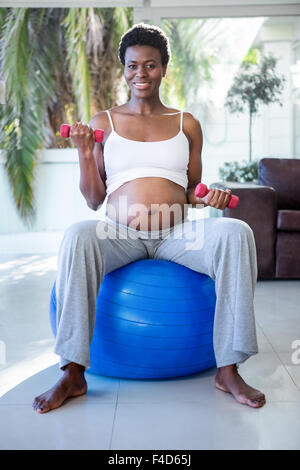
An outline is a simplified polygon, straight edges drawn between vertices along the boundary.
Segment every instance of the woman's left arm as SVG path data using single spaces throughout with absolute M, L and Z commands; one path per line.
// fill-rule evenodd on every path
M 201 126 L 199 120 L 194 117 L 191 113 L 185 113 L 185 127 L 184 131 L 188 135 L 188 139 L 190 144 L 190 149 L 188 169 L 187 176 L 188 174 L 188 185 L 186 193 L 188 204 L 194 206 L 197 204 L 214 207 L 221 210 L 224 210 L 230 201 L 231 193 L 230 189 L 223 190 L 215 188 L 212 188 L 206 196 L 202 198 L 195 196 L 194 192 L 197 184 L 201 182 L 202 172 L 202 161 L 201 157 L 203 144 L 203 136 Z
M 189 142 L 190 151 L 189 152 L 189 159 L 187 177 L 188 175 L 188 186 L 186 192 L 187 199 L 188 203 L 193 205 L 202 203 L 201 199 L 195 196 L 194 192 L 197 184 L 201 182 L 202 172 L 202 162 L 201 157 L 203 142 L 203 136 L 201 126 L 199 120 L 193 117 L 192 113 L 184 113 L 185 132 L 188 138 Z

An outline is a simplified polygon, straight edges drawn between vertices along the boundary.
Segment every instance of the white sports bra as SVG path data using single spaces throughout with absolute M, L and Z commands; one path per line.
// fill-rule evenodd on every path
M 177 135 L 172 138 L 166 140 L 145 142 L 132 140 L 122 137 L 115 131 L 110 112 L 106 110 L 112 129 L 105 143 L 103 153 L 106 178 L 107 195 L 101 209 L 101 213 L 105 209 L 108 196 L 126 182 L 139 178 L 146 177 L 157 177 L 169 179 L 187 189 L 188 182 L 187 171 L 189 159 L 189 142 L 182 129 L 183 117 L 183 112 L 180 110 L 180 129 Z

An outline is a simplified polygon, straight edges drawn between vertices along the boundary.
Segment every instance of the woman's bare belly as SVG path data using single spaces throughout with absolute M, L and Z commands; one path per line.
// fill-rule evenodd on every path
M 106 215 L 112 220 L 137 230 L 150 231 L 167 229 L 183 221 L 186 215 L 185 210 L 187 202 L 185 189 L 181 186 L 171 181 L 164 178 L 154 177 L 136 178 L 124 184 L 108 197 Z

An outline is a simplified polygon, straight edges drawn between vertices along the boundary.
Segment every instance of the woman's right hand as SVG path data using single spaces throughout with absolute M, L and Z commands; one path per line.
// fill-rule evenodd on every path
M 94 133 L 94 129 L 87 125 L 80 122 L 77 122 L 71 126 L 69 136 L 78 149 L 83 152 L 93 152 L 95 142 Z

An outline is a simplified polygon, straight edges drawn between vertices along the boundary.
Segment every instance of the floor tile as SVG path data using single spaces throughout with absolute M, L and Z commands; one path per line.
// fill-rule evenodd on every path
M 158 403 L 181 402 L 200 402 L 209 397 L 214 390 L 214 380 L 217 370 L 215 367 L 201 373 L 189 376 L 162 380 L 129 380 L 121 379 L 118 399 L 118 403 Z
M 216 374 L 216 369 L 214 368 L 207 371 L 191 376 L 168 380 L 148 380 L 144 381 L 130 380 L 120 380 L 120 388 L 119 392 L 118 403 L 159 403 L 182 402 L 209 402 L 214 391 L 214 378 Z M 247 361 L 239 366 L 239 370 L 240 374 L 247 383 L 265 394 L 268 402 L 296 402 L 300 404 L 300 395 L 299 390 L 284 366 L 279 359 L 275 352 L 269 353 L 260 353 L 252 357 Z
M 257 340 L 258 344 L 258 348 L 259 352 L 274 352 L 274 350 L 266 335 L 263 330 L 257 322 L 256 324 Z
M 300 449 L 299 435 L 300 431 L 300 409 L 295 413 L 295 405 L 290 403 L 272 403 L 260 409 L 256 409 L 225 400 L 216 400 L 209 406 L 207 402 L 203 403 L 137 404 L 118 404 L 112 440 L 111 449 L 155 449 L 159 450 L 178 449 L 184 450 L 203 449 L 237 449 Z
M 292 379 L 296 385 L 299 390 L 300 390 L 300 351 L 298 346 L 297 351 L 294 348 L 292 353 L 280 352 L 278 354 L 279 357 L 282 362 L 286 368 Z
M 42 450 L 103 449 L 109 449 L 111 435 L 115 409 L 115 404 L 107 404 L 97 405 L 84 403 L 81 396 L 65 404 L 63 407 L 41 415 L 37 413 L 28 405 L 0 405 L 0 412 L 1 416 L 0 425 L 0 448 L 7 450 L 17 449 L 20 450 Z
M 300 307 L 300 281 L 258 281 L 255 295 L 255 311 L 259 352 L 239 367 L 241 375 L 251 385 L 266 393 L 267 403 L 262 409 L 257 410 L 238 404 L 232 396 L 215 389 L 214 384 L 215 368 L 193 376 L 166 380 L 150 381 L 120 380 L 87 373 L 88 394 L 69 401 L 61 408 L 44 415 L 38 415 L 31 406 L 34 397 L 53 386 L 61 375 L 57 364 L 39 372 L 42 368 L 55 362 L 44 362 L 54 341 L 49 322 L 49 308 L 50 294 L 56 275 L 56 254 L 4 255 L 0 257 L 0 340 L 6 344 L 6 364 L 0 354 L 0 378 L 9 376 L 13 386 L 17 369 L 31 367 L 29 373 L 19 380 L 25 380 L 0 398 L 0 448 L 23 449 L 133 449 L 202 449 L 300 449 L 299 405 L 300 389 L 300 365 L 293 362 L 293 343 L 300 338 L 299 331 Z M 40 360 L 41 364 L 32 365 Z
M 298 407 L 300 404 L 300 395 L 299 391 L 291 377 L 282 363 L 276 353 L 259 353 L 240 365 L 239 369 L 239 373 L 248 384 L 264 393 L 268 403 L 281 402 L 296 402 Z
M 286 321 L 299 318 L 300 292 L 300 280 L 278 280 L 276 281 L 258 281 L 255 293 L 255 300 L 256 316 L 260 322 L 264 321 Z
M 294 321 L 282 320 L 278 323 L 274 318 L 274 321 L 270 320 L 259 323 L 261 328 L 265 335 L 267 340 L 272 346 L 273 350 L 285 352 L 293 352 L 292 345 L 295 340 L 300 339 L 300 333 L 298 332 L 300 328 L 297 328 L 297 324 L 295 320 Z M 299 316 L 300 319 L 300 313 Z

